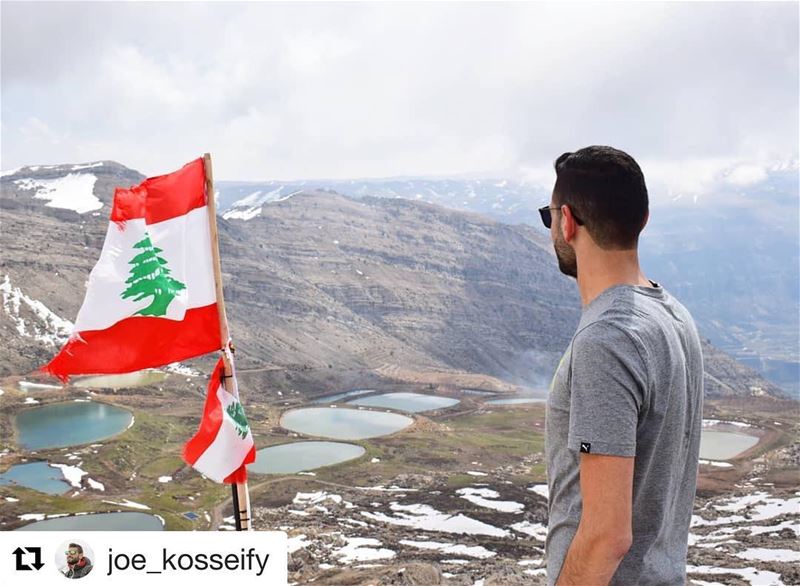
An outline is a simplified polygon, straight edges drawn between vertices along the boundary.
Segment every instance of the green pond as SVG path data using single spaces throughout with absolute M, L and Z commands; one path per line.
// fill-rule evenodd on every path
M 150 385 L 162 382 L 167 378 L 168 374 L 158 370 L 144 370 L 130 373 L 114 375 L 103 375 L 87 377 L 74 380 L 73 385 L 80 388 L 104 388 L 113 389 L 132 388 Z
M 758 443 L 759 438 L 754 436 L 732 432 L 703 430 L 701 433 L 700 454 L 700 458 L 712 460 L 726 460 L 734 457 L 745 451 Z
M 312 470 L 321 467 L 339 463 L 357 458 L 364 454 L 366 450 L 362 446 L 338 442 L 316 441 L 303 441 L 272 446 L 258 450 L 255 463 L 248 466 L 248 471 L 252 473 L 270 474 L 293 473 Z
M 311 402 L 318 404 L 323 403 L 331 403 L 347 397 L 360 395 L 374 392 L 374 389 L 361 389 L 357 390 L 353 390 L 336 394 L 315 399 Z
M 102 513 L 61 517 L 34 522 L 17 529 L 17 531 L 162 531 L 163 527 L 161 520 L 154 515 L 136 512 L 114 512 L 112 513 Z
M 88 402 L 59 402 L 21 411 L 16 417 L 15 423 L 17 428 L 19 445 L 29 450 L 82 445 L 115 436 L 129 427 L 133 421 L 132 413 L 124 409 L 103 403 L 90 401 Z
M 353 400 L 346 402 L 350 405 L 358 405 L 374 407 L 394 409 L 413 413 L 439 409 L 449 407 L 458 404 L 460 400 L 452 398 L 435 396 L 416 393 L 404 392 L 393 392 Z
M 499 399 L 489 400 L 485 402 L 488 404 L 496 404 L 509 405 L 518 404 L 541 403 L 546 402 L 547 399 L 543 398 L 525 397 L 519 397 L 517 398 Z
M 287 411 L 281 418 L 281 426 L 292 431 L 308 435 L 343 440 L 350 440 L 376 437 L 393 433 L 410 426 L 414 420 L 401 414 L 353 409 L 325 407 L 310 407 Z

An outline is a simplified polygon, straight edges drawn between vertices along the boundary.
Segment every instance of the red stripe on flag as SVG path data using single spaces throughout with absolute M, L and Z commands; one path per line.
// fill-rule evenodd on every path
M 127 189 L 119 188 L 115 189 L 114 200 L 110 220 L 119 223 L 138 218 L 144 218 L 147 224 L 153 224 L 184 215 L 193 209 L 205 206 L 207 201 L 204 162 L 201 157 L 172 173 L 146 179 L 140 184 Z
M 256 457 L 256 450 L 255 445 L 253 445 L 244 460 L 242 465 L 239 468 L 224 479 L 222 483 L 233 484 L 241 484 L 247 482 L 247 469 L 246 465 L 255 461 Z
M 182 322 L 159 317 L 137 316 L 123 319 L 107 329 L 78 332 L 68 341 L 56 357 L 41 369 L 65 381 L 73 374 L 122 374 L 191 358 L 220 349 L 219 315 L 216 303 L 207 306 L 187 310 Z
M 198 459 L 215 439 L 218 433 L 223 419 L 222 408 L 217 395 L 217 391 L 221 383 L 224 370 L 224 364 L 221 358 L 217 364 L 210 379 L 203 413 L 198 431 L 184 446 L 183 456 L 186 462 L 193 466 Z

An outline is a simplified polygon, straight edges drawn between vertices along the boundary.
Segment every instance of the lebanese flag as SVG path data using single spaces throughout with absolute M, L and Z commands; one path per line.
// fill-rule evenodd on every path
M 100 258 L 89 277 L 85 299 L 76 319 L 73 333 L 57 356 L 41 369 L 66 381 L 70 375 L 125 373 L 164 365 L 221 349 L 220 331 L 213 266 L 204 163 L 201 157 L 173 173 L 151 178 L 130 189 L 116 188 L 109 224 Z
M 244 483 L 247 479 L 246 465 L 255 461 L 256 452 L 252 433 L 239 400 L 238 389 L 235 376 L 228 377 L 230 392 L 223 387 L 224 361 L 220 359 L 210 379 L 203 414 L 198 431 L 184 446 L 183 458 L 188 464 L 207 477 L 219 483 Z

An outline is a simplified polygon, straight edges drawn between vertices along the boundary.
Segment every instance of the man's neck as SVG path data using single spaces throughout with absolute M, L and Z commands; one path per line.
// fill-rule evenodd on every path
M 578 274 L 577 281 L 583 307 L 587 305 L 605 290 L 616 285 L 625 284 L 652 287 L 651 283 L 643 274 L 639 265 L 637 250 L 625 250 L 623 251 L 602 251 L 587 258 L 580 258 L 578 264 Z

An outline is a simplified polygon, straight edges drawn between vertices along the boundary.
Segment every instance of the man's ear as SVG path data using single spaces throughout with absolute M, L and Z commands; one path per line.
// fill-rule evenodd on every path
M 563 204 L 561 207 L 561 218 L 560 218 L 563 237 L 566 242 L 571 242 L 575 236 L 577 229 L 577 223 L 568 204 Z

